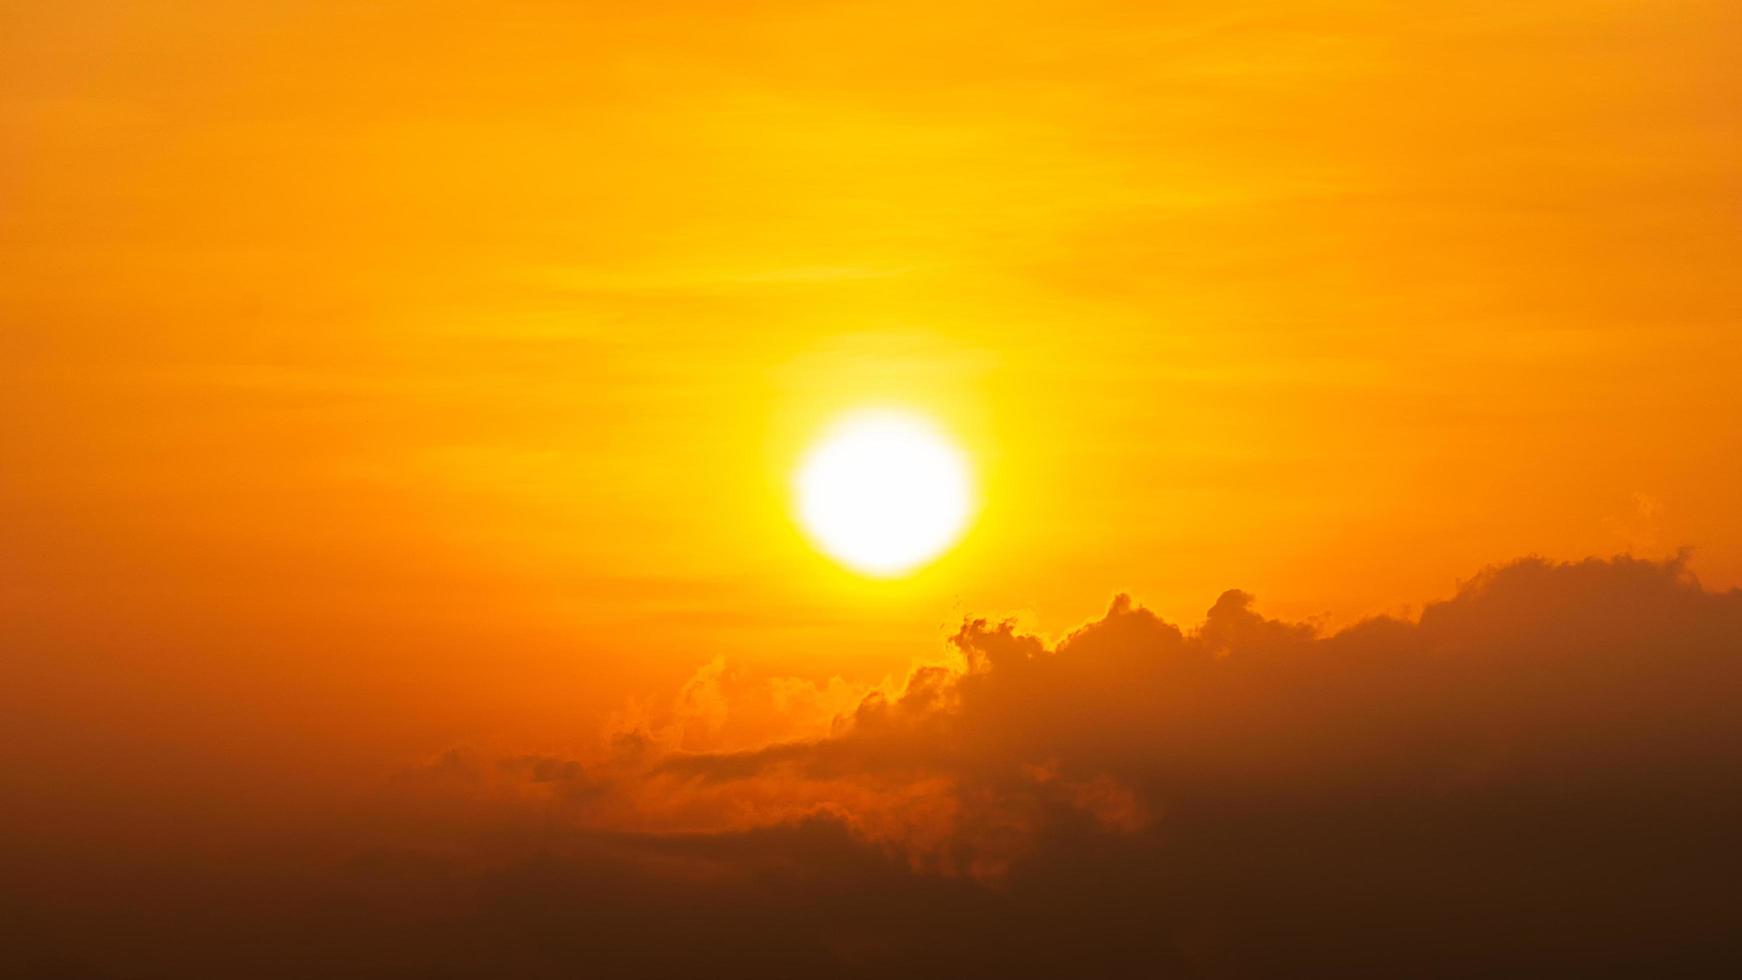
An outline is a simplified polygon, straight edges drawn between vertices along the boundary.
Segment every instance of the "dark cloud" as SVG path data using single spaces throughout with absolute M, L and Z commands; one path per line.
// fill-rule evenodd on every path
M 334 835 L 333 860 L 194 867 L 55 916 L 21 901 L 15 909 L 36 972 L 84 975 L 711 976 L 942 976 L 1659 975 L 1721 972 L 1741 923 L 1736 838 L 1742 811 L 1742 592 L 1705 592 L 1680 563 L 1622 559 L 1565 564 L 1525 561 L 1489 570 L 1412 622 L 1376 618 L 1329 636 L 1261 616 L 1246 593 L 1225 592 L 1196 631 L 1182 631 L 1120 596 L 1102 618 L 1050 646 L 1004 622 L 969 621 L 951 638 L 959 663 L 918 669 L 898 690 L 867 696 L 825 736 L 733 752 L 672 752 L 633 732 L 599 763 L 530 755 L 494 762 L 451 753 L 412 780 L 423 804 Z

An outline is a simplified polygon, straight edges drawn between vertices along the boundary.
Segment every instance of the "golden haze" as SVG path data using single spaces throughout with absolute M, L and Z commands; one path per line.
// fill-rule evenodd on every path
M 795 733 L 818 736 L 873 691 L 897 698 L 964 619 L 1008 616 L 1052 643 L 1129 593 L 1169 622 L 1195 624 L 1226 587 L 1255 593 L 1267 617 L 1337 629 L 1378 613 L 1411 614 L 1489 564 L 1518 556 L 1674 555 L 1714 591 L 1740 584 L 1742 236 L 1742 9 L 1733 3 L 1125 3 L 913 4 L 113 2 L 0 3 L 0 613 L 12 682 L 0 685 L 15 820 L 74 843 L 109 834 L 105 812 L 132 813 L 123 837 L 205 826 L 213 842 L 298 820 L 451 748 L 590 757 L 611 734 L 657 729 L 680 751 L 747 749 Z M 795 463 L 828 420 L 865 404 L 895 404 L 935 420 L 973 456 L 979 508 L 962 543 L 909 577 L 871 582 L 816 552 L 795 523 L 788 491 Z M 773 682 L 716 726 L 711 671 Z M 1137 821 L 1114 790 L 1083 779 L 1091 811 Z

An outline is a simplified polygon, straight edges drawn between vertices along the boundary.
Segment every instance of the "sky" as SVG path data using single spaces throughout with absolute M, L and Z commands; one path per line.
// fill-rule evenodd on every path
M 129 922 L 85 860 L 142 883 L 172 865 L 210 870 L 193 910 L 279 874 L 260 855 L 304 854 L 292 892 L 319 906 L 328 858 L 346 868 L 391 828 L 434 826 L 424 854 L 500 870 L 504 840 L 571 831 L 635 893 L 651 919 L 676 913 L 655 866 L 759 867 L 756 848 L 815 847 L 882 884 L 865 892 L 982 915 L 993 894 L 1025 916 L 1081 838 L 1155 860 L 1179 771 L 1129 761 L 1158 736 L 1137 721 L 1149 674 L 1117 657 L 1083 671 L 1138 671 L 1099 736 L 1088 721 L 1112 689 L 1086 680 L 1075 709 L 1023 739 L 971 693 L 1009 680 L 975 655 L 983 636 L 1027 637 L 1024 658 L 1067 659 L 1075 638 L 1139 613 L 1175 631 L 1113 643 L 1134 657 L 1261 648 L 1212 636 L 1242 610 L 1306 648 L 1374 648 L 1402 658 L 1442 641 L 1483 651 L 1448 673 L 1424 734 L 1361 728 L 1360 738 L 1488 747 L 1413 767 L 1403 813 L 1448 784 L 1530 811 L 1553 802 L 1507 790 L 1566 746 L 1501 749 L 1482 741 L 1588 723 L 1597 746 L 1629 728 L 1600 710 L 1459 702 L 1466 687 L 1535 692 L 1539 657 L 1595 641 L 1568 621 L 1618 601 L 1637 617 L 1615 662 L 1666 674 L 1642 712 L 1693 719 L 1634 760 L 1728 761 L 1736 730 L 1691 690 L 1732 691 L 1741 581 L 1742 378 L 1742 74 L 1733 55 L 1742 9 L 1725 2 L 1113 3 L 0 2 L 0 793 L 7 865 L 61 904 L 55 923 Z M 910 576 L 872 581 L 825 556 L 800 530 L 789 489 L 800 458 L 834 419 L 868 405 L 926 416 L 961 445 L 978 480 L 978 513 L 960 544 Z M 1327 766 L 1346 730 L 1300 749 L 1266 728 L 1247 757 L 1185 757 L 1179 767 L 1235 770 L 1183 834 L 1238 796 L 1389 778 Z M 1182 925 L 1178 962 L 1239 975 L 1265 962 L 1225 958 L 1246 936 L 1310 957 L 1245 908 Z M 874 733 L 902 702 L 981 753 L 918 759 Z M 200 966 L 131 947 L 58 963 L 70 972 L 224 973 L 240 944 Z M 893 928 L 829 939 L 805 965 L 869 962 L 935 939 Z M 1362 665 L 1306 700 L 1335 715 L 1413 683 Z M 1270 711 L 1287 668 L 1205 697 L 1228 712 Z M 1358 862 L 1347 840 L 1312 839 L 1279 879 Z M 527 976 L 572 962 L 546 917 Z M 427 952 L 422 905 L 374 894 Z M 1190 873 L 1233 895 L 1201 856 L 1264 835 L 1243 829 L 1206 846 Z M 1373 797 L 1350 793 L 1300 809 L 1327 819 Z M 1229 724 L 1207 708 L 1176 722 L 1192 738 Z M 516 902 L 568 907 L 538 879 Z M 1642 653 L 1687 644 L 1676 673 Z M 1612 675 L 1589 665 L 1591 690 L 1621 696 Z M 1470 618 L 1437 627 L 1428 611 L 1469 608 Z M 977 819 L 998 846 L 960 844 Z

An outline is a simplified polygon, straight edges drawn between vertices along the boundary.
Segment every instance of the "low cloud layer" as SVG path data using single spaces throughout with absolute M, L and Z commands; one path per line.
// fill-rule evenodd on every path
M 1244 592 L 1223 593 L 1197 629 L 1182 630 L 1120 596 L 1103 617 L 1051 645 L 1006 623 L 967 621 L 950 640 L 951 659 L 869 693 L 731 676 L 725 663 L 708 664 L 676 698 L 667 723 L 628 720 L 597 759 L 452 752 L 406 776 L 382 804 L 336 828 L 305 856 L 251 857 L 221 868 L 192 863 L 97 912 L 21 913 L 34 968 L 76 975 L 301 975 L 361 963 L 370 975 L 445 976 L 706 975 L 1135 976 L 1464 975 L 1493 972 L 1664 973 L 1719 965 L 1738 926 L 1736 830 L 1742 820 L 1742 592 L 1705 592 L 1679 563 L 1620 559 L 1560 565 L 1530 560 L 1490 569 L 1413 621 L 1376 618 L 1331 635 L 1263 617 Z M 798 735 L 732 748 L 697 749 L 741 713 L 789 714 Z

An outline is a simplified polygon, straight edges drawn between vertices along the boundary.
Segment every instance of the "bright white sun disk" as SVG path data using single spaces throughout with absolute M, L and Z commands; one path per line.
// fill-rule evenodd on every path
M 802 462 L 796 478 L 800 523 L 823 550 L 855 570 L 881 577 L 894 576 L 924 563 L 952 545 L 966 527 L 972 505 L 971 481 L 964 457 L 940 432 L 917 417 L 891 410 L 853 414 L 831 429 Z

